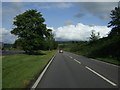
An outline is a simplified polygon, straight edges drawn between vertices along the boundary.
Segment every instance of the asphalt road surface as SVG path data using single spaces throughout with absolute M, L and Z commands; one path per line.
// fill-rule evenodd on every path
M 118 82 L 119 81 L 118 74 L 119 67 L 111 64 L 107 64 L 103 62 L 99 61 L 98 61 L 91 59 L 78 55 L 66 52 L 62 53 L 57 53 L 53 61 L 45 73 L 41 80 L 37 86 L 37 88 L 117 88 L 119 87 Z

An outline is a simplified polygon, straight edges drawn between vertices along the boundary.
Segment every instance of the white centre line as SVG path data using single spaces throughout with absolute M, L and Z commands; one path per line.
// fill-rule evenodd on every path
M 82 63 L 77 60 L 75 58 L 74 61 L 75 61 L 80 64 Z
M 106 78 L 95 71 L 90 68 L 86 66 L 84 67 L 86 68 L 92 72 L 100 77 L 114 86 L 116 86 L 118 85 L 114 83 Z
M 72 58 L 71 55 L 70 58 Z

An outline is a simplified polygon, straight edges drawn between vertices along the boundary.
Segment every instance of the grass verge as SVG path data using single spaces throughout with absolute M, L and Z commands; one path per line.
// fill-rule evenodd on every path
M 120 61 L 113 58 L 107 57 L 98 57 L 100 58 L 96 57 L 92 57 L 93 58 L 97 60 L 103 61 L 109 63 L 114 64 L 120 66 Z M 89 58 L 89 56 L 86 55 L 86 53 L 78 52 L 73 52 L 71 53 L 76 53 L 74 54 L 85 56 Z M 70 52 L 70 51 L 69 50 L 69 52 Z M 90 57 L 90 58 L 91 58 L 91 57 Z
M 37 73 L 41 71 L 49 61 L 56 52 L 57 51 L 44 51 L 45 55 L 33 55 L 19 54 L 7 56 L 3 57 L 2 62 L 2 72 L 3 70 L 2 75 L 2 86 L 3 84 L 2 88 L 25 88 L 30 82 L 30 81 L 34 79 Z
M 120 61 L 117 60 L 112 58 L 95 58 L 95 59 L 109 63 L 113 64 L 118 65 L 120 66 Z

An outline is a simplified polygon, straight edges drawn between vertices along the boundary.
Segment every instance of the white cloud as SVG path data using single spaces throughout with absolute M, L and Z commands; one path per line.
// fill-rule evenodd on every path
M 73 4 L 72 3 L 62 2 L 56 2 L 55 4 L 55 1 L 54 4 L 50 3 L 52 4 L 48 3 L 50 4 L 48 5 L 38 5 L 41 4 L 40 2 L 37 6 L 37 4 L 33 5 L 38 8 L 50 9 L 51 8 L 62 8 L 60 9 L 69 8 L 73 6 Z
M 93 26 L 89 25 L 85 25 L 81 23 L 76 24 L 78 25 L 69 25 L 61 27 L 60 27 L 56 29 L 52 27 L 46 27 L 51 29 L 53 30 L 53 34 L 54 34 L 56 40 L 89 40 L 90 35 L 92 31 L 93 29 L 97 35 L 98 32 L 100 32 L 100 36 L 102 37 L 106 37 L 109 32 L 110 32 L 111 28 L 107 28 L 107 26 L 99 26 L 91 25 Z M 4 28 L 0 28 L 0 42 L 9 43 L 14 43 L 14 42 L 17 38 L 17 36 L 11 34 L 10 31 L 11 30 L 7 30 Z
M 102 39 L 102 37 L 106 37 L 109 32 L 110 32 L 111 28 L 107 28 L 107 26 L 97 26 L 93 25 L 95 26 L 85 25 L 81 23 L 76 24 L 78 25 L 69 25 L 57 28 L 58 29 L 53 29 L 53 34 L 55 35 L 55 39 L 58 40 L 89 40 L 90 35 L 93 29 L 97 35 L 98 31 L 99 32 L 101 37 Z
M 37 3 L 36 5 L 36 3 L 32 5 L 35 7 L 41 9 L 41 8 L 44 9 L 57 8 L 62 8 L 60 9 L 69 8 L 73 6 L 73 4 L 72 3 L 62 2 L 53 2 L 55 3 L 50 3 L 47 5 L 41 4 L 43 3 Z
M 9 43 L 11 44 L 14 43 L 14 42 L 17 38 L 17 36 L 11 34 L 10 31 L 11 30 L 7 30 L 4 28 L 0 28 L 0 42 Z
M 63 3 L 65 2 L 56 4 L 57 7 L 60 8 L 68 8 L 72 7 L 72 4 L 70 3 Z

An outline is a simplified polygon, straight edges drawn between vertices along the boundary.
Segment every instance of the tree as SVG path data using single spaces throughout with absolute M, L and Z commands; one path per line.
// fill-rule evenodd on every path
M 16 48 L 21 48 L 22 50 L 21 43 L 21 39 L 18 39 L 14 42 L 13 47 Z
M 108 39 L 109 37 L 111 41 L 109 42 L 113 42 L 110 46 L 112 47 L 109 47 L 109 49 L 111 52 L 110 51 L 111 56 L 119 60 L 120 60 L 120 47 L 119 49 L 120 43 L 120 5 L 117 6 L 119 7 L 115 7 L 115 9 L 111 11 L 110 17 L 111 15 L 111 21 L 107 24 L 109 24 L 108 27 L 112 27 L 112 29 L 108 36 Z M 120 3 L 120 2 L 118 3 L 119 5 Z
M 116 7 L 115 6 L 115 10 L 112 10 L 110 15 L 112 20 L 107 24 L 109 24 L 108 27 L 113 27 L 111 31 L 108 36 L 110 37 L 113 36 L 120 35 L 120 6 Z
M 97 36 L 94 31 L 95 30 L 92 30 L 90 38 L 90 41 L 94 42 L 100 38 L 100 33 L 98 32 Z
M 21 45 L 24 51 L 29 54 L 33 54 L 37 52 L 39 50 L 43 48 L 44 46 L 45 37 L 43 36 L 46 36 L 47 29 L 46 28 L 46 24 L 43 24 L 45 20 L 42 16 L 43 15 L 39 12 L 36 11 L 38 10 L 27 10 L 27 11 L 21 14 L 17 15 L 14 19 L 13 25 L 17 26 L 14 28 L 13 29 L 11 32 L 13 34 L 18 36 L 19 40 L 21 43 Z
M 57 43 L 55 42 L 54 35 L 52 33 L 52 29 L 47 29 L 46 37 L 46 41 L 47 45 L 49 51 L 53 49 L 56 49 L 57 47 Z

